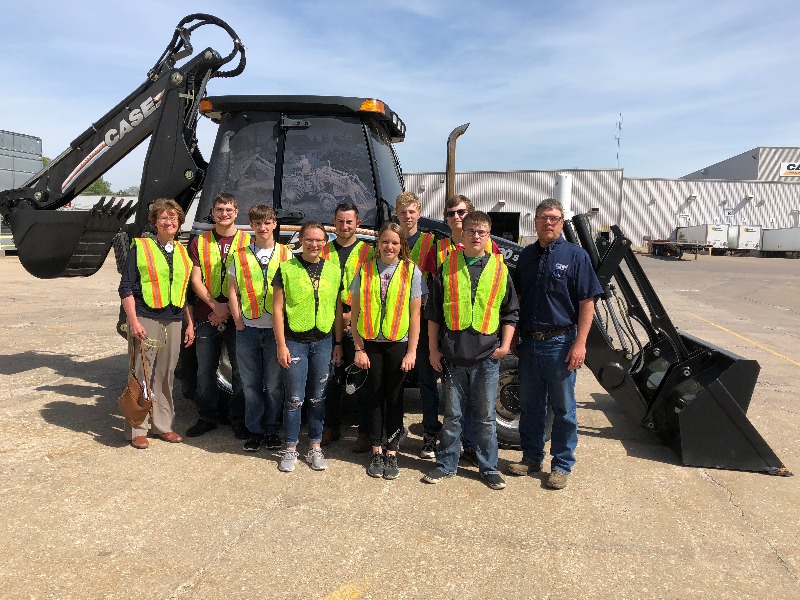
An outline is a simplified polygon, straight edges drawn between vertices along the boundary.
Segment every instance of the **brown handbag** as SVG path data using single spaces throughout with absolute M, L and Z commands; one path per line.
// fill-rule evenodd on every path
M 123 416 L 130 425 L 136 427 L 140 426 L 151 412 L 154 401 L 152 392 L 148 387 L 148 377 L 144 347 L 140 342 L 144 380 L 144 390 L 135 375 L 134 344 L 131 344 L 129 352 L 130 362 L 128 383 L 118 400 L 119 406 Z

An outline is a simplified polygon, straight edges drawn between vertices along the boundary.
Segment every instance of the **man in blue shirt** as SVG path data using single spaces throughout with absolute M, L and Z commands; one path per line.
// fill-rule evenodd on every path
M 548 402 L 552 406 L 553 422 L 551 437 L 551 473 L 545 485 L 557 490 L 566 487 L 575 460 L 574 452 L 578 442 L 575 392 L 576 370 L 583 365 L 586 352 L 586 341 L 593 318 L 595 298 L 603 293 L 586 250 L 568 242 L 561 236 L 564 224 L 562 204 L 553 199 L 546 199 L 538 205 L 535 215 L 535 226 L 539 241 L 523 249 L 513 277 L 520 304 L 517 347 L 519 367 L 521 462 L 509 465 L 509 472 L 514 475 L 524 475 L 541 471 L 544 458 L 545 433 Z

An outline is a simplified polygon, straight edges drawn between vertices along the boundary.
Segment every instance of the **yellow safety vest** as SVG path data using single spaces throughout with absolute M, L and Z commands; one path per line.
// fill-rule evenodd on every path
M 137 250 L 136 262 L 140 277 L 143 299 L 148 307 L 156 309 L 164 308 L 171 305 L 177 308 L 183 308 L 185 304 L 186 292 L 192 267 L 188 253 L 182 244 L 178 241 L 174 242 L 172 273 L 166 258 L 155 240 L 151 238 L 135 238 L 133 242 Z
M 418 237 L 411 251 L 411 257 L 414 262 L 425 275 L 424 265 L 427 263 L 427 256 L 432 250 L 435 243 L 435 238 L 432 233 L 422 232 Z
M 234 261 L 242 311 L 245 317 L 249 319 L 258 319 L 264 311 L 272 315 L 273 309 L 273 293 L 272 282 L 280 264 L 288 260 L 292 257 L 291 251 L 284 245 L 276 243 L 265 272 L 256 257 L 250 245 L 238 249 L 234 257 Z
M 355 275 L 359 270 L 367 261 L 372 260 L 374 253 L 374 248 L 359 240 L 355 244 L 341 272 L 342 282 L 343 288 L 341 292 L 341 299 L 344 304 L 351 305 L 351 293 L 349 288 Z M 338 266 L 341 264 L 336 250 L 331 241 L 324 246 L 320 256 L 327 261 L 335 262 Z
M 499 316 L 500 307 L 504 298 L 507 284 L 508 270 L 499 254 L 489 254 L 490 259 L 480 275 L 474 301 L 472 301 L 472 288 L 470 276 L 463 252 L 459 250 L 451 253 L 448 257 L 443 268 L 444 300 L 443 304 L 445 321 L 448 329 L 458 331 L 470 328 L 484 335 L 494 334 L 498 330 L 500 321 Z
M 364 265 L 360 271 L 359 314 L 357 327 L 362 339 L 373 340 L 377 338 L 379 330 L 387 340 L 396 341 L 405 337 L 409 331 L 410 309 L 410 296 L 414 265 L 402 259 L 391 276 L 387 292 L 385 302 L 381 302 L 381 282 L 376 261 L 371 261 Z
M 437 244 L 437 268 L 443 264 L 452 250 L 456 248 L 456 245 L 452 242 L 452 238 L 446 238 L 438 241 Z M 487 238 L 484 249 L 487 254 L 493 254 L 493 249 L 491 238 Z
M 227 295 L 229 280 L 229 268 L 235 254 L 240 248 L 248 246 L 250 242 L 250 235 L 238 229 L 233 238 L 230 249 L 223 264 L 219 247 L 214 231 L 212 230 L 202 234 L 198 239 L 198 244 L 197 248 L 203 282 L 213 298 Z
M 332 261 L 322 260 L 324 262 L 316 295 L 308 272 L 298 258 L 294 257 L 281 264 L 281 268 L 286 312 L 290 330 L 299 334 L 308 331 L 315 327 L 323 333 L 328 333 L 332 328 L 335 318 L 336 306 L 341 279 L 340 269 Z

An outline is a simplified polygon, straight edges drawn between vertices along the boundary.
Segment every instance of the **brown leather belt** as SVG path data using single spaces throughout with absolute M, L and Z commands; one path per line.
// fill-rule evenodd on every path
M 564 328 L 555 329 L 547 331 L 523 331 L 523 335 L 539 341 L 546 340 L 557 336 L 567 332 L 571 330 L 573 326 L 563 327 Z

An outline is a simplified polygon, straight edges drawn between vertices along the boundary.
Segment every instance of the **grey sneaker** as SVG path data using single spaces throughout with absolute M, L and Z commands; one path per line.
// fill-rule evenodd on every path
M 310 448 L 306 458 L 306 460 L 310 465 L 313 470 L 319 471 L 327 469 L 327 463 L 324 456 L 323 451 L 319 448 Z
M 399 471 L 397 459 L 397 454 L 392 455 L 386 454 L 385 462 L 383 474 L 383 478 L 387 480 L 391 480 L 396 479 L 399 475 Z
M 367 469 L 367 474 L 372 477 L 379 478 L 384 475 L 384 459 L 383 454 L 379 452 L 373 453 L 371 461 Z
M 443 480 L 454 476 L 456 474 L 447 473 L 439 468 L 438 467 L 426 474 L 422 479 L 425 483 L 436 484 Z
M 422 449 L 420 453 L 420 457 L 430 459 L 435 458 L 436 453 L 437 435 L 430 433 L 423 433 L 423 445 Z
M 542 470 L 542 463 L 535 464 L 528 460 L 523 460 L 517 463 L 511 463 L 508 467 L 509 474 L 517 476 L 522 476 L 543 471 Z
M 278 469 L 283 472 L 290 472 L 294 471 L 295 467 L 299 454 L 296 450 L 283 450 L 281 453 L 282 456 L 278 465 Z
M 498 473 L 482 473 L 481 477 L 488 487 L 494 490 L 501 490 L 505 488 L 506 484 L 502 476 Z
M 552 471 L 546 482 L 546 487 L 553 489 L 562 489 L 566 487 L 568 482 L 569 475 L 559 471 Z

